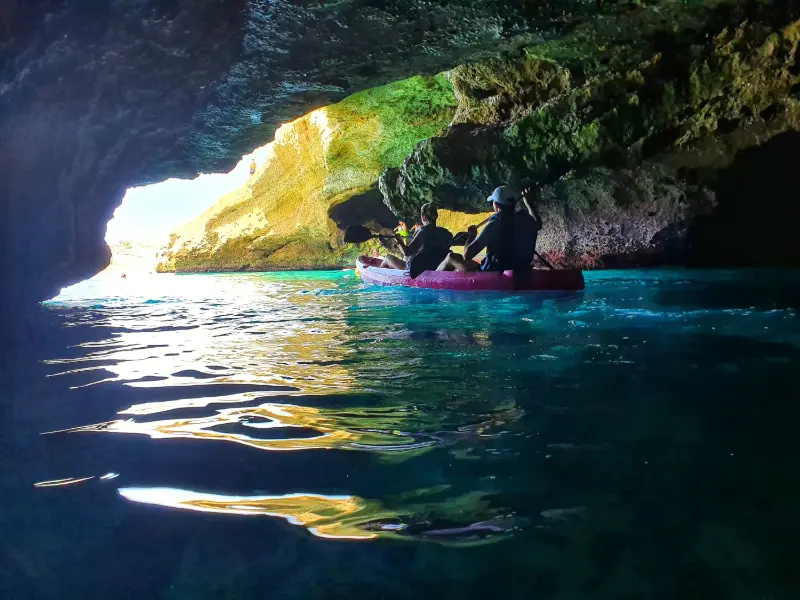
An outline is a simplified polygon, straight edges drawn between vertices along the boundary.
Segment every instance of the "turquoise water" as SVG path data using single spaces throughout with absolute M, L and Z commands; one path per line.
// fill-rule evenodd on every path
M 795 557 L 800 521 L 799 435 L 800 274 L 785 272 L 618 271 L 588 274 L 586 293 L 570 296 L 471 294 L 364 287 L 351 272 L 101 277 L 72 288 L 44 306 L 42 341 L 18 352 L 2 431 L 7 475 L 2 483 L 6 569 L 2 577 L 16 598 L 485 598 L 796 598 L 800 583 Z

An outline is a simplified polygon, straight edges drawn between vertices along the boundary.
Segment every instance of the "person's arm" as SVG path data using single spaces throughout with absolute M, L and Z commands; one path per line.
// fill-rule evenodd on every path
M 404 256 L 406 258 L 417 253 L 422 249 L 424 242 L 424 235 L 422 230 L 418 230 L 411 241 L 407 244 L 402 240 L 401 236 L 397 236 L 398 243 Z
M 542 219 L 540 214 L 538 211 L 538 200 L 541 192 L 538 189 L 528 188 L 522 191 L 522 197 L 523 203 L 531 217 L 541 226 L 542 224 Z
M 399 234 L 395 232 L 394 234 L 394 238 L 404 258 L 408 256 L 408 247 L 405 243 L 404 239 Z
M 481 251 L 486 248 L 489 242 L 489 239 L 492 234 L 493 222 L 490 222 L 482 231 L 479 236 L 477 233 L 477 226 L 470 226 L 468 229 L 468 240 L 464 247 L 464 258 L 468 260 L 472 259 Z

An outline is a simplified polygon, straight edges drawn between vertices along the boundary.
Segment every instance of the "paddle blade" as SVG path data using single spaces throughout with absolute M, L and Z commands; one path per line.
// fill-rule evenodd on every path
M 344 242 L 358 244 L 365 242 L 375 237 L 371 231 L 362 225 L 350 225 L 345 229 L 344 236 Z
M 541 255 L 538 251 L 534 251 L 535 256 L 551 270 L 555 270 L 555 267 Z

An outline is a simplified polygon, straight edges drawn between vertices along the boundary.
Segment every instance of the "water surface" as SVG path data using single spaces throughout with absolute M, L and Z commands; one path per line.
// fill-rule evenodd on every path
M 350 272 L 101 277 L 68 290 L 43 308 L 43 342 L 18 350 L 3 427 L 5 581 L 15 598 L 409 598 L 796 598 L 800 585 L 795 550 L 800 529 L 800 482 L 795 463 L 799 448 L 800 275 L 784 272 L 619 271 L 589 274 L 585 294 L 568 296 L 472 294 L 364 287 Z

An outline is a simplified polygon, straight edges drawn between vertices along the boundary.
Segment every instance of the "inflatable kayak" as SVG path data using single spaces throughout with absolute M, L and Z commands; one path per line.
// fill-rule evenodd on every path
M 474 291 L 580 291 L 584 289 L 584 280 L 581 270 L 555 270 L 533 269 L 525 274 L 514 277 L 512 271 L 506 271 L 502 273 L 492 272 L 448 272 L 426 271 L 413 279 L 400 270 L 380 268 L 381 259 L 360 256 L 356 262 L 356 268 L 364 282 L 372 285 L 395 286 L 447 290 Z

